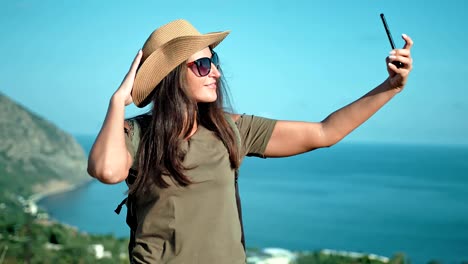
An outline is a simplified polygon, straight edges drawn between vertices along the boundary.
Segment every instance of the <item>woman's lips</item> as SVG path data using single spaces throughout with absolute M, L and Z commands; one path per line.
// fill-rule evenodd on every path
M 216 83 L 212 83 L 210 84 L 204 85 L 209 88 L 216 89 L 217 87 Z

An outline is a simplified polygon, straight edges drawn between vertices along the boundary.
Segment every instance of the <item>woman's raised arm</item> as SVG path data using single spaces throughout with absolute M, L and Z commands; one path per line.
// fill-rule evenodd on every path
M 110 101 L 109 106 L 105 120 L 89 154 L 88 163 L 88 174 L 104 183 L 112 184 L 120 182 L 126 179 L 129 170 L 133 162 L 132 158 L 126 147 L 124 129 L 125 107 L 132 103 L 131 93 L 135 77 L 136 71 L 142 56 L 142 51 L 139 51 L 121 85 L 113 95 Z
M 368 119 L 386 103 L 404 88 L 409 74 L 412 68 L 412 59 L 410 53 L 413 42 L 410 37 L 403 35 L 405 42 L 404 48 L 392 50 L 386 59 L 389 76 L 384 82 L 359 99 L 348 105 L 336 111 L 331 114 L 321 122 L 308 122 L 278 121 L 276 124 L 265 152 L 265 156 L 274 157 L 279 157 L 295 155 L 323 147 L 328 147 L 334 145 Z M 400 61 L 405 65 L 401 68 L 398 68 L 391 62 Z

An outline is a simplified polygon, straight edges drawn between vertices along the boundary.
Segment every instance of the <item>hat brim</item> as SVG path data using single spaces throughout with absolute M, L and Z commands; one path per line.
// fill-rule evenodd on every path
M 137 71 L 132 92 L 132 96 L 133 102 L 136 106 L 141 108 L 146 106 L 150 101 L 148 97 L 165 76 L 166 76 L 179 65 L 195 53 L 206 47 L 215 48 L 231 31 L 223 31 L 191 36 L 182 36 L 171 40 L 156 50 L 146 58 Z

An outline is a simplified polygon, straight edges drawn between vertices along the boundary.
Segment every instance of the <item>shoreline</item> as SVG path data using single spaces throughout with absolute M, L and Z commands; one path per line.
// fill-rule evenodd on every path
M 288 248 L 284 248 L 280 248 L 293 252 L 319 252 L 326 255 L 341 255 L 349 257 L 361 257 L 366 256 L 372 258 L 379 258 L 380 260 L 384 260 L 393 258 L 393 255 L 397 253 L 397 251 L 393 251 L 393 254 L 369 253 L 374 251 L 358 251 L 347 248 L 341 248 L 337 249 L 333 248 L 317 248 L 314 250 L 310 249 L 306 249 Z M 52 189 L 52 188 L 45 192 L 37 193 L 31 196 L 30 195 L 30 199 L 33 199 L 33 196 L 37 200 L 33 201 L 37 204 L 43 199 L 56 195 L 62 194 L 76 190 L 82 187 L 85 187 L 89 184 L 93 183 L 95 179 L 91 178 L 90 179 L 73 185 L 71 183 L 66 189 L 65 187 Z M 99 233 L 83 231 L 83 230 L 74 225 L 65 223 L 55 218 L 50 218 L 48 219 L 64 225 L 75 228 L 82 233 L 86 233 L 96 235 L 105 235 L 108 233 Z M 267 248 L 276 247 L 274 246 L 269 245 L 269 246 L 258 247 L 253 245 L 252 248 L 259 248 L 262 250 Z M 405 252 L 405 256 L 410 259 L 414 260 L 414 255 L 410 256 L 408 252 Z M 115 238 L 127 238 L 127 235 L 123 236 L 119 236 L 114 233 Z M 427 262 L 433 258 L 426 256 L 424 262 Z M 40 206 L 48 213 L 49 211 L 47 207 Z
M 53 180 L 45 184 L 45 186 L 41 186 L 37 187 L 40 191 L 36 191 L 28 197 L 28 200 L 36 205 L 42 200 L 55 195 L 62 194 L 76 190 L 92 182 L 94 180 L 91 178 L 79 183 L 74 184 L 66 181 L 57 181 Z

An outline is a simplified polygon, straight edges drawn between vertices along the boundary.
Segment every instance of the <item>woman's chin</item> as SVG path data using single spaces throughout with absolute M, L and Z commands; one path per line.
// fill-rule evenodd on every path
M 216 101 L 217 100 L 217 96 L 215 93 L 214 95 L 210 95 L 197 98 L 196 99 L 197 102 L 200 103 L 211 103 Z

